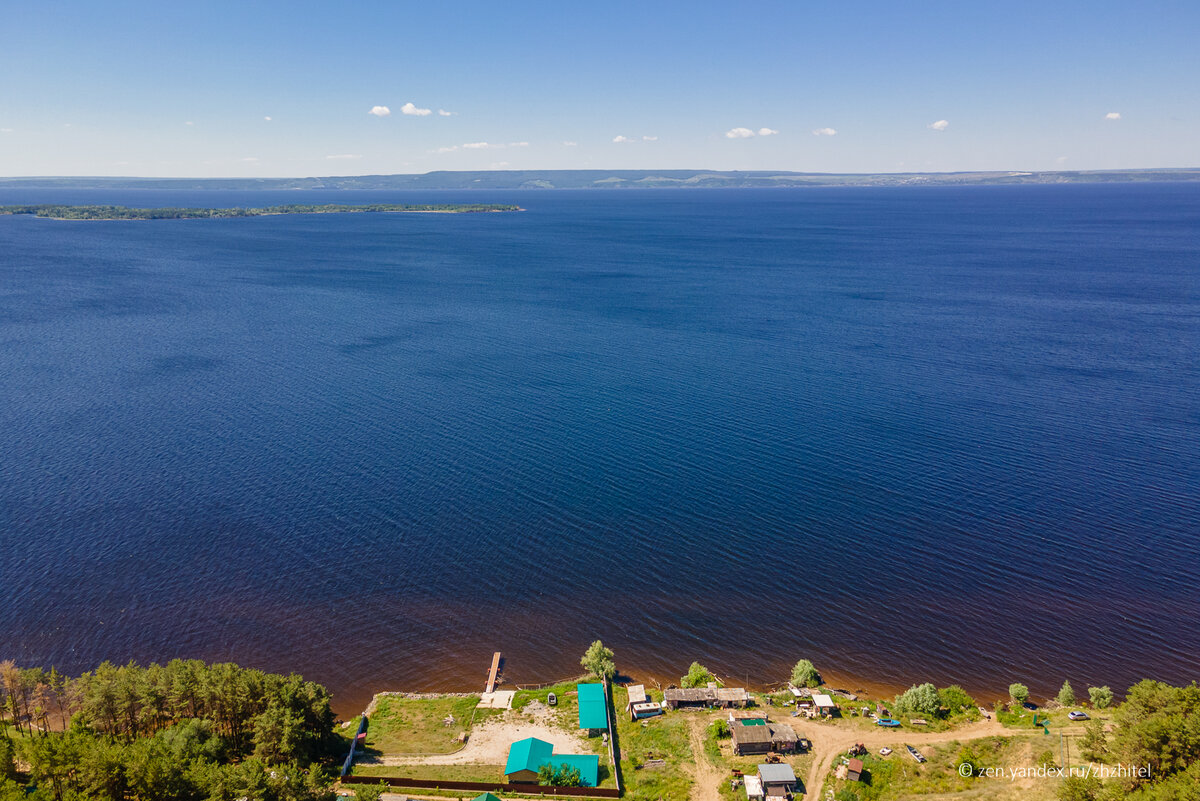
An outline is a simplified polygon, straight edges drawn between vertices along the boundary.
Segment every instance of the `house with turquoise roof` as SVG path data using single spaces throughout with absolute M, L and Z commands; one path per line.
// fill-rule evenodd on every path
M 599 755 L 553 754 L 553 744 L 536 738 L 527 738 L 511 744 L 504 772 L 505 781 L 509 783 L 537 783 L 539 769 L 547 763 L 556 767 L 571 767 L 579 770 L 582 786 L 596 787 L 598 782 Z

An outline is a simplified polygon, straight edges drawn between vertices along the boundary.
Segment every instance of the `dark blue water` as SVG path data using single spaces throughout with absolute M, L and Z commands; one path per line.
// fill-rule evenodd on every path
M 524 214 L 291 216 L 228 220 L 86 223 L 0 217 L 0 657 L 81 671 L 102 659 L 150 661 L 185 655 L 297 671 L 332 686 L 347 711 L 375 689 L 470 688 L 481 683 L 492 650 L 504 650 L 511 682 L 571 675 L 587 642 L 602 636 L 628 673 L 678 677 L 693 659 L 754 684 L 780 680 L 802 655 L 835 676 L 898 686 L 925 679 L 994 691 L 1017 679 L 1048 693 L 1063 681 L 1125 687 L 1145 675 L 1180 682 L 1197 678 L 1200 628 L 1200 185 L 1162 185 L 448 194 L 4 192 L 0 203 L 49 201 L 202 206 L 332 201 L 520 202 Z

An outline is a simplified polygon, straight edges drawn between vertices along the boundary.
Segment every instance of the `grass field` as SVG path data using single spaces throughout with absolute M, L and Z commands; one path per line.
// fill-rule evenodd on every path
M 1023 736 L 993 737 L 961 743 L 956 742 L 920 748 L 928 762 L 918 765 L 901 748 L 886 758 L 872 752 L 863 758 L 865 772 L 861 782 L 836 779 L 832 770 L 826 780 L 825 789 L 832 790 L 837 801 L 898 801 L 917 798 L 933 801 L 954 798 L 968 798 L 974 801 L 1051 801 L 1055 799 L 1060 779 L 1020 775 L 1035 767 L 1039 755 L 1049 747 L 1040 737 Z M 1002 775 L 964 776 L 958 771 L 965 748 L 974 755 L 980 767 L 997 771 Z M 1017 770 L 1018 776 L 1011 775 L 1009 770 Z
M 458 738 L 465 732 L 469 732 L 473 720 L 476 725 L 498 710 L 477 710 L 478 696 L 415 699 L 398 696 L 387 696 L 380 699 L 371 717 L 366 740 L 366 750 L 388 755 L 419 754 L 443 754 L 458 751 L 462 744 Z M 451 725 L 446 725 L 445 720 L 450 715 L 456 721 Z
M 622 688 L 614 688 L 614 703 L 617 713 L 616 726 L 621 755 L 621 765 L 626 797 L 638 801 L 688 801 L 693 780 L 687 768 L 692 758 L 689 742 L 688 725 L 684 715 L 675 713 L 634 722 L 624 712 L 628 697 Z M 647 762 L 661 758 L 665 764 L 661 766 L 648 766 Z M 661 701 L 661 694 L 650 690 L 649 695 L 654 700 Z

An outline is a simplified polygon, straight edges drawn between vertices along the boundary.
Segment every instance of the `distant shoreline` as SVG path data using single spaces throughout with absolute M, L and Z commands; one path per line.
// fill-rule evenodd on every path
M 151 178 L 131 176 L 46 176 L 0 177 L 0 189 L 72 189 L 278 191 L 308 190 L 345 191 L 444 190 L 591 189 L 672 188 L 690 189 L 755 188 L 941 186 L 1187 182 L 1200 181 L 1200 167 L 1108 170 L 913 172 L 882 173 L 824 173 L 777 170 L 740 171 L 692 169 L 638 170 L 532 170 L 438 171 L 421 174 L 392 174 L 266 178 Z
M 83 205 L 37 204 L 0 206 L 0 216 L 34 216 L 39 218 L 67 221 L 192 219 L 224 219 L 302 214 L 367 213 L 487 213 L 524 211 L 519 206 L 503 204 L 385 204 L 351 205 L 331 204 L 309 205 L 300 204 L 274 206 L 259 208 L 208 208 L 176 207 L 140 208 L 106 205 Z

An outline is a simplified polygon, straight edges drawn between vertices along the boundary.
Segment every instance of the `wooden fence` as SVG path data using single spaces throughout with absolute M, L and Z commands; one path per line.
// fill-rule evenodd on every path
M 351 743 L 350 750 L 343 764 L 340 776 L 344 779 L 352 767 L 356 751 L 361 737 L 366 730 L 368 723 L 368 718 L 364 715 L 362 717 L 354 738 Z
M 401 777 L 347 775 L 342 780 L 342 784 L 376 784 L 383 783 L 389 787 L 421 789 L 463 790 L 478 793 L 489 792 L 500 792 L 527 795 L 570 796 L 594 798 L 620 798 L 619 790 L 608 788 L 580 787 L 555 787 L 521 783 L 517 784 L 498 782 L 478 782 L 418 779 Z

